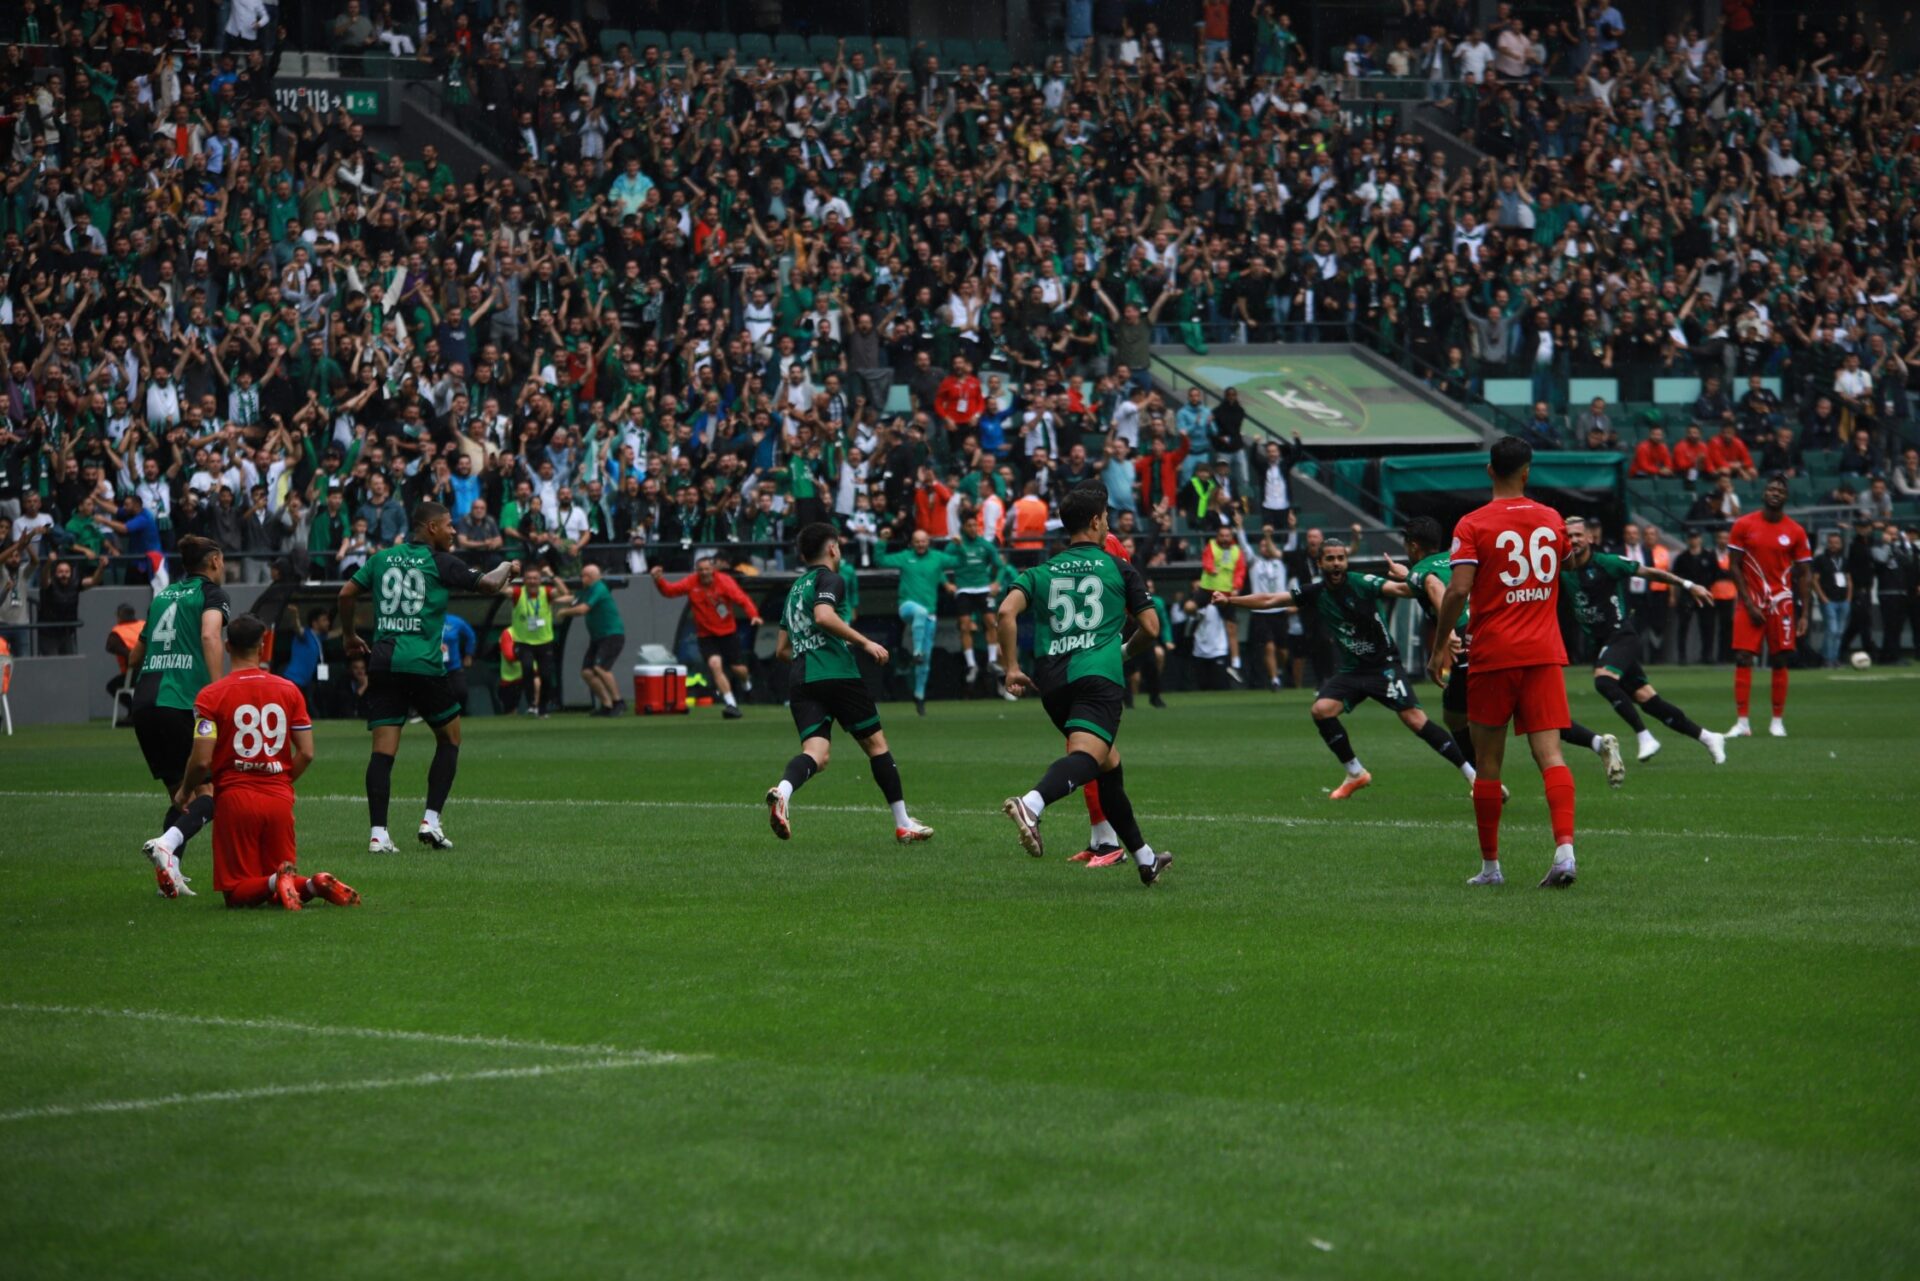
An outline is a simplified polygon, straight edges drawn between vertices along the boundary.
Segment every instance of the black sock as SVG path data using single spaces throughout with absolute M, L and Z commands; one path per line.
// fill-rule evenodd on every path
M 1077 751 L 1055 760 L 1035 787 L 1046 805 L 1052 805 L 1099 776 L 1099 768 L 1094 758 L 1086 753 Z
M 1130 853 L 1143 847 L 1146 843 L 1137 823 L 1130 797 L 1125 790 L 1122 766 L 1117 767 L 1099 776 L 1099 798 L 1102 810 L 1122 844 Z
M 375 752 L 370 755 L 366 776 L 365 786 L 371 826 L 383 828 L 387 826 L 392 774 L 395 760 L 394 756 Z
M 1162 674 L 1151 652 L 1144 656 L 1140 669 L 1143 687 L 1150 697 L 1159 696 L 1162 692 Z
M 808 781 L 817 771 L 817 765 L 813 757 L 805 753 L 799 753 L 789 761 L 783 774 L 783 780 L 790 784 L 792 790 L 796 791 Z
M 1344 764 L 1352 762 L 1356 757 L 1339 717 L 1329 717 L 1324 719 L 1316 718 L 1315 725 L 1321 736 L 1338 760 Z
M 1645 731 L 1645 724 L 1630 694 L 1626 691 L 1617 678 L 1610 676 L 1597 676 L 1594 681 L 1595 688 L 1636 734 Z
M 1665 725 L 1691 738 L 1698 738 L 1702 731 L 1701 727 L 1687 716 L 1683 711 L 1660 696 L 1656 695 L 1644 704 L 1645 709 Z
M 1438 723 L 1428 720 L 1417 733 L 1424 741 L 1451 764 L 1457 767 L 1464 765 L 1466 761 L 1453 736 Z
M 426 803 L 426 808 L 437 813 L 444 808 L 454 782 L 458 764 L 459 746 L 453 742 L 438 742 L 429 770 Z
M 903 786 L 897 764 L 892 753 L 888 751 L 869 758 L 871 772 L 885 799 L 890 805 L 904 800 Z
M 184 810 L 180 812 L 173 825 L 182 832 L 182 846 L 213 818 L 214 810 L 214 798 L 210 796 L 201 796 L 192 800 Z
M 1477 754 L 1473 744 L 1470 727 L 1463 727 L 1459 729 L 1450 731 L 1454 740 L 1456 747 L 1460 750 L 1462 758 L 1468 764 L 1477 765 Z
M 1593 751 L 1598 736 L 1595 732 L 1577 722 L 1572 722 L 1569 727 L 1560 731 L 1561 741 Z
M 170 804 L 166 812 L 161 825 L 158 830 L 162 834 L 176 825 L 180 818 L 182 811 Z

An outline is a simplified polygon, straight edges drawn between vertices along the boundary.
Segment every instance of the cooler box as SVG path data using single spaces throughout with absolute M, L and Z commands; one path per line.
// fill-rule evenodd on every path
M 634 682 L 633 706 L 636 715 L 671 714 L 687 714 L 685 668 L 675 665 L 638 664 L 633 668 Z

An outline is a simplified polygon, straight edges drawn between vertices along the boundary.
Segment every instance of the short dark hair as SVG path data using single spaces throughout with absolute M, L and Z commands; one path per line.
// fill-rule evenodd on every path
M 1490 452 L 1490 465 L 1494 475 L 1503 479 L 1514 475 L 1530 464 L 1533 454 L 1532 446 L 1520 437 L 1506 436 L 1494 444 Z
M 243 614 L 235 617 L 228 623 L 226 631 L 227 647 L 235 654 L 256 653 L 261 647 L 268 629 L 267 624 L 252 615 Z
M 411 528 L 416 532 L 423 531 L 439 518 L 450 516 L 449 508 L 436 501 L 423 501 L 414 508 L 411 518 Z
M 222 549 L 218 543 L 211 539 L 200 536 L 189 535 L 181 538 L 176 546 L 184 572 L 191 574 L 200 571 L 212 557 L 222 553 Z
M 1401 532 L 1404 538 L 1410 543 L 1418 543 L 1423 546 L 1438 549 L 1443 545 L 1444 536 L 1437 520 L 1429 516 L 1418 516 L 1406 522 Z
M 796 550 L 803 563 L 811 564 L 821 558 L 830 542 L 839 542 L 841 535 L 835 526 L 824 522 L 815 522 L 802 527 L 796 538 Z
M 1105 484 L 1095 480 L 1075 485 L 1060 502 L 1060 516 L 1064 530 L 1069 536 L 1086 531 L 1096 519 L 1107 512 L 1109 503 Z

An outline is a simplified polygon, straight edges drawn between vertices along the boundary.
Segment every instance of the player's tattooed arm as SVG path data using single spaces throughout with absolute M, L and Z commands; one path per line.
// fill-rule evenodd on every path
M 501 562 L 492 570 L 478 577 L 478 588 L 488 595 L 500 595 L 521 573 L 521 562 L 517 559 L 509 559 Z
M 344 651 L 349 658 L 366 655 L 371 651 L 368 642 L 357 633 L 354 620 L 361 588 L 352 578 L 348 578 L 342 585 L 337 597 L 335 615 L 343 640 Z
M 1637 571 L 1637 576 L 1653 582 L 1666 583 L 1692 596 L 1702 604 L 1712 604 L 1711 590 L 1702 585 L 1666 570 L 1650 567 L 1643 567 Z
M 1292 592 L 1261 593 L 1236 595 L 1222 591 L 1213 591 L 1210 603 L 1216 606 L 1226 605 L 1257 610 L 1291 607 L 1295 601 Z
M 1381 596 L 1390 598 L 1403 599 L 1413 599 L 1416 593 L 1411 584 L 1403 579 L 1387 578 L 1382 580 L 1380 590 Z M 1397 567 L 1390 565 L 1390 569 Z

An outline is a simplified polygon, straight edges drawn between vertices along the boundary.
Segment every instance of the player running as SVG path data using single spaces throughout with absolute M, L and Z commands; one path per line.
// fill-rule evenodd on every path
M 260 658 L 266 625 L 250 615 L 234 619 L 226 634 L 233 672 L 203 689 L 194 703 L 194 740 L 180 794 L 212 784 L 216 807 L 213 839 L 214 883 L 231 909 L 273 902 L 294 912 L 316 896 L 339 906 L 358 905 L 361 895 L 326 871 L 305 878 L 296 874 L 295 782 L 314 760 L 313 727 L 299 686 L 266 671 Z
M 1100 782 L 1096 779 L 1086 783 L 1081 790 L 1089 817 L 1090 831 L 1087 847 L 1068 857 L 1068 862 L 1083 864 L 1090 870 L 1113 866 L 1128 857 L 1111 823 L 1106 816 L 1100 800 Z M 1102 545 L 1108 553 L 1123 562 L 1131 562 L 1131 556 L 1124 543 L 1109 531 Z M 1163 607 L 1154 604 L 1156 617 L 1162 621 L 1155 641 L 1167 631 Z M 1131 654 L 1130 650 L 1129 666 L 1140 659 L 1151 661 L 1152 653 Z M 1129 628 L 1123 631 L 1123 644 L 1133 640 L 1130 622 Z M 1123 696 L 1123 706 L 1132 707 L 1130 692 Z M 1153 604 L 1152 588 L 1148 583 L 1149 603 Z
M 806 568 L 792 586 L 784 607 L 775 658 L 791 662 L 788 691 L 791 710 L 801 741 L 801 751 L 788 762 L 781 781 L 765 794 L 771 828 L 782 841 L 791 838 L 789 807 L 793 794 L 830 761 L 830 734 L 835 720 L 854 737 L 868 757 L 873 778 L 890 807 L 897 842 L 928 841 L 935 832 L 908 815 L 899 768 L 886 742 L 879 715 L 852 654 L 856 647 L 884 668 L 889 651 L 857 632 L 839 612 L 849 607 L 842 575 L 840 533 L 831 525 L 816 522 L 803 527 L 796 539 L 796 550 Z
M 1498 833 L 1504 797 L 1501 783 L 1508 724 L 1526 737 L 1543 779 L 1555 847 L 1553 861 L 1541 887 L 1572 886 L 1577 876 L 1574 846 L 1575 785 L 1561 756 L 1559 731 L 1571 725 L 1563 670 L 1567 660 L 1558 618 L 1559 572 L 1568 540 L 1557 512 L 1524 496 L 1533 450 L 1524 440 L 1507 436 L 1493 445 L 1488 468 L 1494 498 L 1456 523 L 1450 559 L 1454 572 L 1437 612 L 1435 643 L 1427 667 L 1436 684 L 1445 682 L 1451 661 L 1456 622 L 1470 602 L 1474 641 L 1468 688 L 1468 714 L 1480 771 L 1472 792 L 1483 866 L 1469 885 L 1503 885 L 1498 856 Z
M 1321 579 L 1292 591 L 1233 596 L 1215 591 L 1213 601 L 1257 610 L 1290 606 L 1316 614 L 1340 651 L 1339 671 L 1317 691 L 1310 711 L 1319 734 L 1347 772 L 1345 780 L 1330 793 L 1330 800 L 1343 800 L 1371 784 L 1371 775 L 1360 763 L 1339 717 L 1370 698 L 1396 713 L 1407 728 L 1462 773 L 1471 785 L 1477 774 L 1451 735 L 1428 718 L 1404 674 L 1398 650 L 1382 624 L 1378 603 L 1385 598 L 1410 599 L 1415 593 L 1408 583 L 1348 570 L 1348 547 L 1337 539 L 1324 541 L 1320 551 Z
M 194 743 L 193 702 L 205 686 L 220 675 L 223 651 L 222 637 L 231 606 L 223 586 L 224 555 L 218 543 L 199 536 L 185 536 L 176 547 L 184 577 L 157 589 L 150 603 L 146 624 L 128 657 L 128 671 L 135 674 L 136 683 L 131 722 L 152 777 L 161 782 L 170 800 L 160 834 L 143 843 L 143 852 L 154 868 L 159 894 L 170 899 L 194 894 L 180 868 L 179 851 L 214 816 L 215 804 L 210 787 L 180 788 Z
M 1641 639 L 1622 606 L 1621 587 L 1627 579 L 1637 576 L 1653 582 L 1663 582 L 1689 593 L 1702 603 L 1711 606 L 1712 596 L 1708 588 L 1658 568 L 1639 564 L 1595 549 L 1596 533 L 1578 516 L 1565 520 L 1569 551 L 1561 569 L 1561 582 L 1579 626 L 1595 647 L 1594 687 L 1636 734 L 1639 761 L 1649 761 L 1663 746 L 1646 727 L 1638 709 L 1642 706 L 1669 727 L 1702 743 L 1716 764 L 1725 764 L 1724 737 L 1695 724 L 1679 707 L 1658 696 L 1640 662 Z
M 986 645 L 986 666 L 990 676 L 996 678 L 1001 670 L 997 630 L 992 621 L 994 608 L 993 589 L 1008 569 L 995 544 L 982 535 L 980 518 L 976 511 L 965 516 L 961 524 L 962 536 L 942 552 L 953 575 L 953 594 L 968 687 L 976 684 L 981 669 L 976 651 L 976 636 L 984 634 Z M 1013 697 L 1003 686 L 999 691 L 1003 697 Z
M 1790 490 L 1783 475 L 1774 472 L 1765 483 L 1762 510 L 1743 516 L 1733 524 L 1729 540 L 1732 574 L 1740 603 L 1733 620 L 1736 720 L 1727 737 L 1751 737 L 1748 715 L 1753 665 L 1764 644 L 1770 655 L 1772 715 L 1769 734 L 1785 738 L 1784 712 L 1789 686 L 1788 660 L 1810 624 L 1811 552 L 1806 530 L 1784 512 Z
M 1133 646 L 1150 645 L 1159 627 L 1142 577 L 1131 564 L 1106 550 L 1108 531 L 1106 488 L 1097 482 L 1076 486 L 1060 503 L 1060 515 L 1069 546 L 1014 578 L 999 608 L 998 623 L 1008 689 L 1018 696 L 1037 688 L 1047 713 L 1066 740 L 1066 754 L 1052 764 L 1032 790 L 1004 801 L 1001 809 L 1016 825 L 1022 846 L 1036 859 L 1044 854 L 1039 825 L 1044 808 L 1097 779 L 1104 816 L 1135 861 L 1142 884 L 1153 886 L 1173 860 L 1171 854 L 1157 854 L 1141 834 L 1125 785 L 1117 739 L 1125 693 L 1123 627 L 1130 618 L 1137 626 Z M 1017 619 L 1031 604 L 1035 608 L 1035 674 L 1030 677 L 1019 668 Z
M 702 555 L 696 562 L 696 573 L 669 583 L 659 565 L 650 570 L 656 586 L 663 596 L 690 598 L 699 650 L 723 702 L 722 717 L 729 720 L 743 717 L 729 676 L 740 679 L 743 693 L 750 691 L 749 672 L 739 648 L 738 622 L 743 616 L 751 627 L 760 625 L 762 621 L 754 604 L 731 574 L 720 570 L 713 555 Z
M 1433 626 L 1439 606 L 1452 575 L 1450 560 L 1438 522 L 1430 517 L 1416 517 L 1402 531 L 1410 564 L 1403 571 L 1429 624 L 1429 652 L 1432 653 Z M 1463 611 L 1456 623 L 1454 662 L 1443 692 L 1443 720 L 1468 763 L 1477 765 L 1467 714 L 1467 693 L 1470 647 L 1470 611 Z M 1575 721 L 1561 733 L 1561 740 L 1588 749 L 1601 758 L 1610 787 L 1619 788 L 1625 781 L 1625 767 L 1616 735 L 1599 734 Z M 1397 576 L 1403 570 L 1389 562 L 1389 576 Z
M 504 560 L 483 576 L 452 552 L 455 531 L 447 507 L 431 500 L 414 507 L 409 541 L 374 553 L 341 588 L 336 606 L 348 656 L 368 656 L 367 724 L 373 740 L 365 779 L 370 821 L 369 853 L 398 853 L 387 829 L 392 773 L 402 731 L 410 712 L 417 712 L 437 737 L 435 753 L 429 769 L 425 810 L 417 834 L 421 843 L 439 851 L 453 848 L 441 827 L 441 816 L 457 772 L 462 704 L 455 694 L 443 660 L 441 642 L 449 592 L 457 589 L 499 596 L 521 569 L 519 560 Z M 353 618 L 361 594 L 371 593 L 375 618 L 372 645 L 358 634 Z

